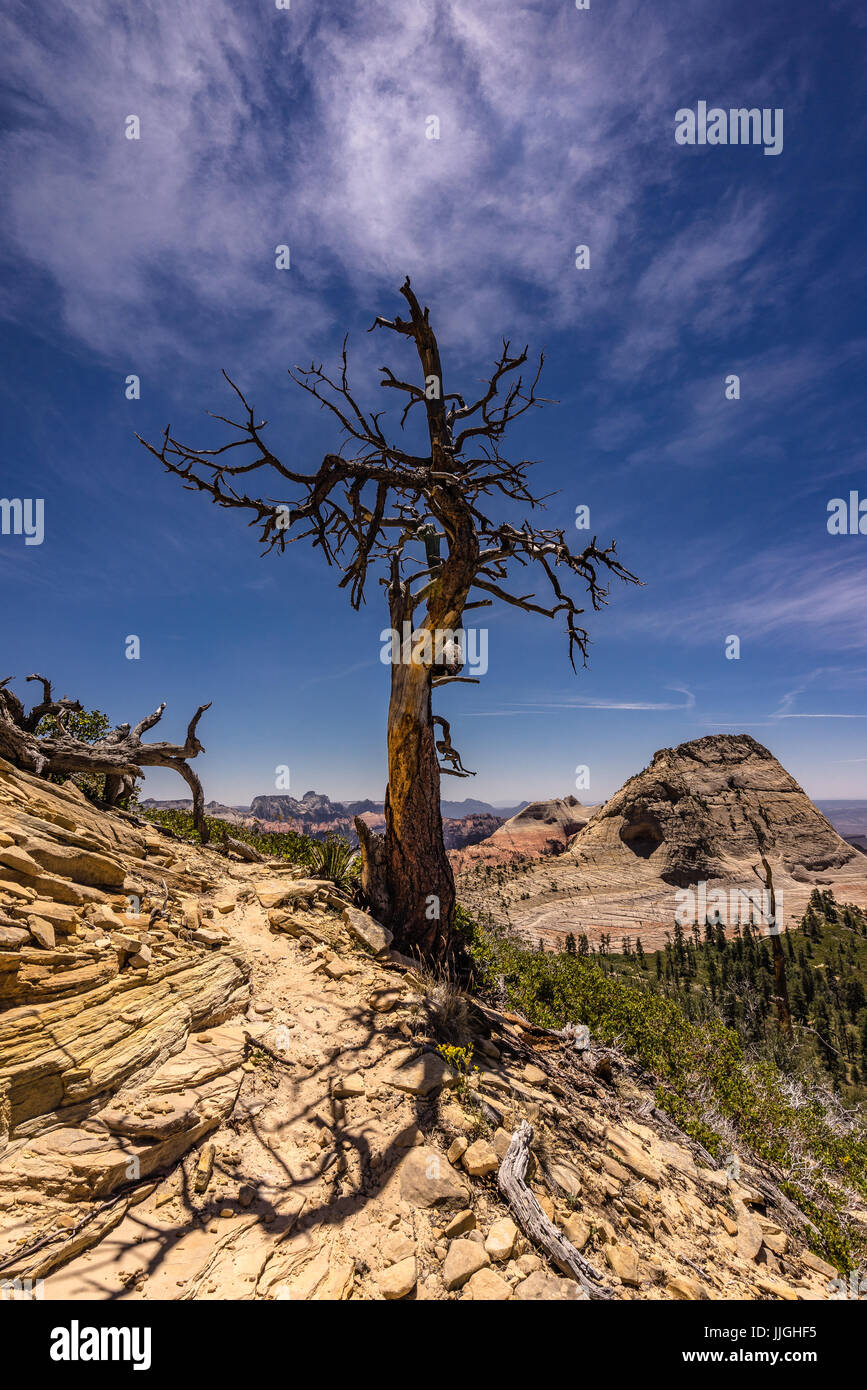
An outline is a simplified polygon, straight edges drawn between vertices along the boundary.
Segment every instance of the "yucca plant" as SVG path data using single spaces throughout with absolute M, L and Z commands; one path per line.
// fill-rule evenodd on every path
M 347 841 L 339 837 L 329 836 L 326 840 L 315 842 L 313 850 L 313 867 L 314 875 L 332 881 L 337 888 L 346 890 L 353 886 L 360 870 L 359 850 L 353 850 Z

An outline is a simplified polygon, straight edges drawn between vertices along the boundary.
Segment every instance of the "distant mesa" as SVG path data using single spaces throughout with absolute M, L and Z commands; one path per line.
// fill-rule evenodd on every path
M 452 859 L 457 873 L 477 864 L 495 865 L 513 863 L 520 860 L 563 853 L 571 838 L 584 827 L 598 808 L 594 806 L 584 806 L 572 795 L 563 798 L 528 803 L 479 844 L 471 845 Z
M 216 801 L 207 802 L 206 813 L 210 816 L 249 826 L 256 824 L 265 832 L 295 831 L 320 839 L 336 834 L 345 837 L 353 846 L 358 843 L 354 822 L 358 815 L 376 832 L 384 830 L 384 802 L 367 799 L 350 802 L 332 802 L 327 795 L 310 790 L 300 798 L 282 794 L 255 796 L 249 806 L 228 806 Z M 483 840 L 494 832 L 506 817 L 528 805 L 525 801 L 514 807 L 496 808 L 484 801 L 468 798 L 462 802 L 441 802 L 444 821 L 444 840 L 447 848 L 454 849 Z M 161 800 L 149 798 L 141 803 L 144 809 L 191 810 L 191 799 Z

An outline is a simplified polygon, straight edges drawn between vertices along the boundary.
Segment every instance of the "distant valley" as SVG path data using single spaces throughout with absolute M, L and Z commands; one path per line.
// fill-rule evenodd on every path
M 446 848 L 453 852 L 478 846 L 471 857 L 462 856 L 455 861 L 456 872 L 466 871 L 481 864 L 493 865 L 557 853 L 565 849 L 567 840 L 581 828 L 600 805 L 584 806 L 573 797 L 531 803 L 526 800 L 512 806 L 499 806 L 474 798 L 441 802 Z M 327 795 L 311 790 L 299 798 L 278 794 L 256 795 L 248 805 L 230 805 L 213 800 L 206 804 L 206 812 L 211 817 L 272 832 L 294 830 L 318 839 L 340 834 L 357 846 L 354 818 L 361 815 L 374 831 L 384 830 L 384 803 L 368 799 L 350 802 L 331 801 Z M 813 803 L 846 842 L 867 856 L 867 800 L 817 800 Z M 191 799 L 160 800 L 149 798 L 140 803 L 145 810 L 191 810 Z
M 356 816 L 361 816 L 373 831 L 384 830 L 384 804 L 370 799 L 351 802 L 332 802 L 328 796 L 312 790 L 299 799 L 286 795 L 261 795 L 254 797 L 249 805 L 228 805 L 215 801 L 208 802 L 205 809 L 208 816 L 247 826 L 257 825 L 265 832 L 297 831 L 318 839 L 333 835 L 343 835 L 355 846 L 358 842 L 354 822 Z M 484 841 L 509 819 L 529 805 L 526 801 L 514 806 L 498 807 L 477 799 L 468 798 L 463 801 L 441 801 L 446 849 L 455 850 Z M 141 803 L 144 810 L 191 810 L 191 799 L 161 800 L 149 798 Z

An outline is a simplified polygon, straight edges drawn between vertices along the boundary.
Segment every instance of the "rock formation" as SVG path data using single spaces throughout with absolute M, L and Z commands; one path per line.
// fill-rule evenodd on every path
M 482 842 L 469 846 L 463 853 L 453 856 L 453 863 L 456 873 L 480 864 L 491 865 L 514 863 L 562 852 L 570 840 L 589 820 L 596 810 L 597 806 L 583 806 L 573 795 L 565 798 L 530 803 L 500 826 Z
M 770 752 L 748 735 L 714 735 L 656 752 L 648 768 L 632 778 L 570 839 L 566 852 L 554 861 L 520 866 L 522 871 L 498 884 L 498 896 L 491 909 L 528 935 L 547 935 L 560 942 L 567 932 L 614 933 L 616 950 L 620 934 L 640 935 L 645 947 L 662 945 L 678 909 L 677 890 L 701 884 L 753 894 L 761 887 L 756 875 L 763 847 L 772 866 L 782 919 L 789 924 L 800 919 L 813 886 L 838 883 L 849 901 L 867 902 L 867 879 L 862 856 L 839 835 Z M 459 891 L 468 905 L 480 908 L 492 897 L 484 871 L 484 851 L 507 832 L 505 825 L 491 840 L 464 852 L 460 865 Z
M 456 850 L 488 840 L 504 823 L 503 818 L 487 813 L 472 813 L 460 818 L 443 818 L 444 843 L 448 850 Z
M 758 822 L 768 845 L 785 869 L 815 873 L 839 868 L 853 860 L 852 851 L 770 752 L 748 735 L 714 735 L 656 753 L 648 769 L 632 779 L 603 807 L 582 841 L 581 849 L 622 847 L 639 858 L 654 859 L 654 869 L 664 881 L 682 888 L 704 879 L 731 877 L 731 868 L 756 859 Z

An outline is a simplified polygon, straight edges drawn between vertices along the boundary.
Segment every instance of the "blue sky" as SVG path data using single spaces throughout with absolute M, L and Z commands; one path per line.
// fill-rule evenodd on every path
M 44 544 L 0 535 L 3 674 L 49 673 L 58 689 L 130 722 L 165 700 L 164 737 L 180 738 L 197 703 L 214 700 L 199 730 L 208 753 L 197 762 L 208 796 L 237 802 L 274 789 L 275 767 L 288 764 L 295 795 L 313 787 L 339 799 L 382 795 L 388 671 L 378 659 L 385 616 L 376 586 L 357 615 L 318 555 L 300 546 L 263 558 L 243 518 L 185 492 L 135 441 L 170 424 L 191 443 L 218 438 L 205 413 L 230 407 L 219 369 L 226 367 L 267 419 L 274 452 L 311 469 L 338 442 L 330 423 L 285 376 L 290 365 L 333 360 L 348 329 L 352 377 L 365 399 L 376 399 L 379 366 L 408 367 L 399 342 L 365 332 L 375 314 L 400 312 L 398 288 L 407 272 L 438 328 L 448 390 L 466 390 L 487 373 L 504 335 L 547 352 L 544 393 L 559 401 L 514 428 L 513 453 L 538 460 L 537 488 L 551 497 L 544 523 L 569 528 L 579 503 L 645 586 L 613 589 L 609 608 L 589 617 L 590 668 L 573 676 L 559 624 L 504 608 L 485 610 L 490 666 L 478 687 L 450 687 L 436 699 L 474 780 L 444 780 L 444 796 L 507 800 L 569 794 L 578 763 L 590 766 L 589 802 L 610 794 L 659 748 L 717 731 L 748 731 L 767 744 L 814 797 L 867 797 L 867 535 L 828 535 L 827 502 L 867 488 L 865 428 L 865 13 L 856 3 L 645 4 L 400 0 L 360 5 L 143 1 L 72 5 L 11 3 L 0 25 L 9 80 L 2 99 L 2 495 L 45 499 Z M 680 146 L 674 139 L 676 110 L 702 102 L 784 110 L 784 150 L 773 158 L 754 146 Z M 162 771 L 147 778 L 150 795 L 183 795 L 181 782 Z M 141 637 L 141 660 L 124 658 L 126 635 Z M 291 246 L 291 270 L 274 268 L 278 244 Z M 141 400 L 124 398 L 128 374 L 141 376 Z M 590 269 L 575 269 L 576 245 L 590 246 Z M 740 400 L 724 398 L 728 374 L 740 376 Z M 741 637 L 740 660 L 725 659 L 728 635 Z M 140 117 L 141 139 L 124 138 L 128 115 Z M 440 139 L 426 139 L 428 116 L 439 117 Z

